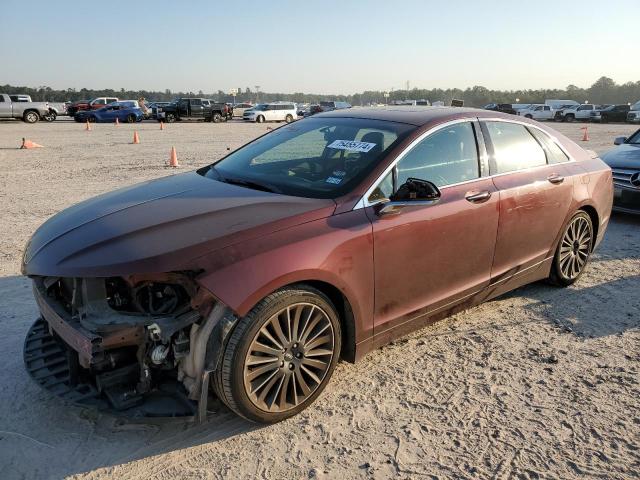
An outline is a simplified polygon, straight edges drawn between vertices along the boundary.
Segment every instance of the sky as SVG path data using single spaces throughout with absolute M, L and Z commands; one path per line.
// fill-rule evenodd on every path
M 261 91 L 288 93 L 350 94 L 370 90 L 404 89 L 408 80 L 410 88 L 463 88 L 479 85 L 492 89 L 563 88 L 570 84 L 587 87 L 604 74 L 619 83 L 640 80 L 640 63 L 637 59 L 640 27 L 640 0 L 539 0 L 529 1 L 395 0 L 237 1 L 57 0 L 3 0 L 0 4 L 0 83 L 36 87 L 44 85 L 54 88 L 113 88 L 207 92 L 259 86 Z

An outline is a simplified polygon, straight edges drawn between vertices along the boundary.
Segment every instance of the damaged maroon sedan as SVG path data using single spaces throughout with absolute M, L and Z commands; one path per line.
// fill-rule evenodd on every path
M 206 168 L 129 187 L 85 201 L 54 216 L 37 230 L 26 247 L 22 269 L 33 281 L 33 290 L 41 314 L 26 336 L 24 355 L 27 371 L 40 385 L 72 403 L 137 417 L 178 416 L 205 418 L 209 399 L 217 397 L 236 413 L 258 422 L 276 422 L 302 411 L 323 391 L 339 358 L 352 362 L 400 335 L 528 283 L 543 279 L 565 287 L 581 276 L 590 255 L 604 236 L 612 205 L 612 175 L 608 166 L 563 136 L 538 123 L 495 112 L 457 108 L 404 108 L 354 109 L 322 113 L 268 133 Z

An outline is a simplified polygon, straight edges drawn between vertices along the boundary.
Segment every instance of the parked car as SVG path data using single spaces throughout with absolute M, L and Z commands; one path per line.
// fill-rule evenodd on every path
M 627 119 L 627 115 L 630 110 L 630 106 L 626 104 L 621 104 L 619 105 L 611 105 L 605 108 L 592 111 L 590 114 L 590 121 L 595 122 L 605 123 L 612 122 L 625 122 Z
M 253 108 L 245 111 L 243 115 L 243 120 L 260 123 L 270 121 L 283 121 L 290 123 L 297 119 L 297 112 L 295 106 L 295 104 L 286 102 L 274 102 L 270 103 L 260 104 Z
M 253 108 L 253 105 L 249 103 L 238 103 L 240 104 L 235 104 L 233 107 L 233 116 L 236 117 L 243 117 L 244 112 L 249 109 Z
M 66 114 L 66 106 L 64 103 L 52 102 L 43 102 L 48 104 L 48 112 L 40 116 L 40 118 L 46 121 L 51 122 L 55 120 L 57 116 Z M 32 103 L 32 99 L 30 95 L 22 94 L 10 94 L 9 97 L 13 103 L 19 102 L 23 102 Z
M 519 110 L 517 112 L 518 115 L 531 119 L 540 120 L 550 120 L 554 118 L 555 112 L 550 105 L 541 105 L 531 104 L 528 108 Z
M 73 103 L 67 107 L 67 111 L 68 115 L 73 116 L 80 111 L 92 110 L 96 110 L 102 108 L 107 105 L 111 103 L 119 101 L 119 99 L 114 97 L 98 97 L 88 101 L 81 100 Z
M 335 110 L 353 108 L 348 102 L 340 101 L 320 101 L 319 104 L 323 111 L 330 111 Z
M 144 117 L 144 113 L 135 100 L 129 100 L 127 101 L 120 101 L 111 103 L 98 110 L 88 110 L 77 112 L 74 116 L 75 122 L 83 122 L 114 123 L 117 118 L 119 122 L 133 123 L 141 121 Z
M 562 135 L 534 121 L 477 109 L 392 107 L 326 112 L 263 135 L 213 164 L 194 171 L 150 181 L 87 200 L 50 218 L 32 236 L 23 255 L 22 272 L 32 280 L 40 316 L 27 334 L 24 352 L 27 371 L 41 386 L 71 401 L 137 417 L 206 415 L 210 388 L 232 410 L 255 422 L 277 422 L 293 415 L 310 405 L 325 388 L 339 359 L 353 360 L 407 332 L 534 281 L 546 279 L 559 286 L 569 286 L 579 278 L 591 254 L 603 238 L 610 214 L 613 192 L 610 167 Z
M 602 155 L 602 160 L 610 166 L 612 170 L 614 189 L 613 209 L 619 211 L 627 213 L 640 214 L 640 129 L 629 137 L 617 137 L 613 143 L 617 146 Z
M 318 104 L 312 104 L 304 114 L 304 116 L 310 116 L 314 115 L 323 111 L 323 108 Z
M 596 110 L 600 106 L 592 104 L 582 104 L 563 108 L 556 111 L 554 117 L 556 121 L 572 122 L 576 120 L 580 120 L 589 121 L 591 114 L 591 112 Z
M 153 118 L 170 123 L 182 120 L 199 120 L 212 121 L 217 123 L 228 120 L 230 113 L 230 109 L 225 103 L 217 103 L 209 99 L 199 98 L 180 98 L 165 106 L 155 108 L 152 113 Z
M 35 123 L 46 115 L 49 115 L 50 110 L 48 102 L 29 102 L 21 101 L 13 102 L 9 94 L 0 94 L 0 119 L 5 118 L 12 118 L 21 119 L 27 123 Z
M 517 113 L 515 109 L 514 110 L 511 104 L 501 104 L 491 103 L 486 105 L 483 108 L 486 110 L 497 111 L 514 115 L 517 115 Z
M 627 115 L 627 119 L 626 119 L 628 123 L 640 123 L 640 101 L 638 101 L 630 107 L 630 110 Z

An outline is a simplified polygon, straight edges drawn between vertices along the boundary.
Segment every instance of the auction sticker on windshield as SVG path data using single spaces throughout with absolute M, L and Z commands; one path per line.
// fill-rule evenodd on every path
M 361 152 L 368 152 L 377 145 L 374 143 L 356 141 L 342 140 L 336 140 L 329 145 L 328 144 L 328 148 Z

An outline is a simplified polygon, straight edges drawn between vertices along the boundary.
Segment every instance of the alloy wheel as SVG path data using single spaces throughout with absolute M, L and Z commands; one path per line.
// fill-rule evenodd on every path
M 587 261 L 591 249 L 592 237 L 592 229 L 587 219 L 582 216 L 577 216 L 569 224 L 561 241 L 558 260 L 561 273 L 569 280 L 576 278 L 582 271 Z
M 281 310 L 266 321 L 252 340 L 244 361 L 244 386 L 246 394 L 252 403 L 261 410 L 269 412 L 282 412 L 295 408 L 311 396 L 322 383 L 329 369 L 334 354 L 335 338 L 334 328 L 326 312 L 316 305 L 308 303 L 295 303 Z

